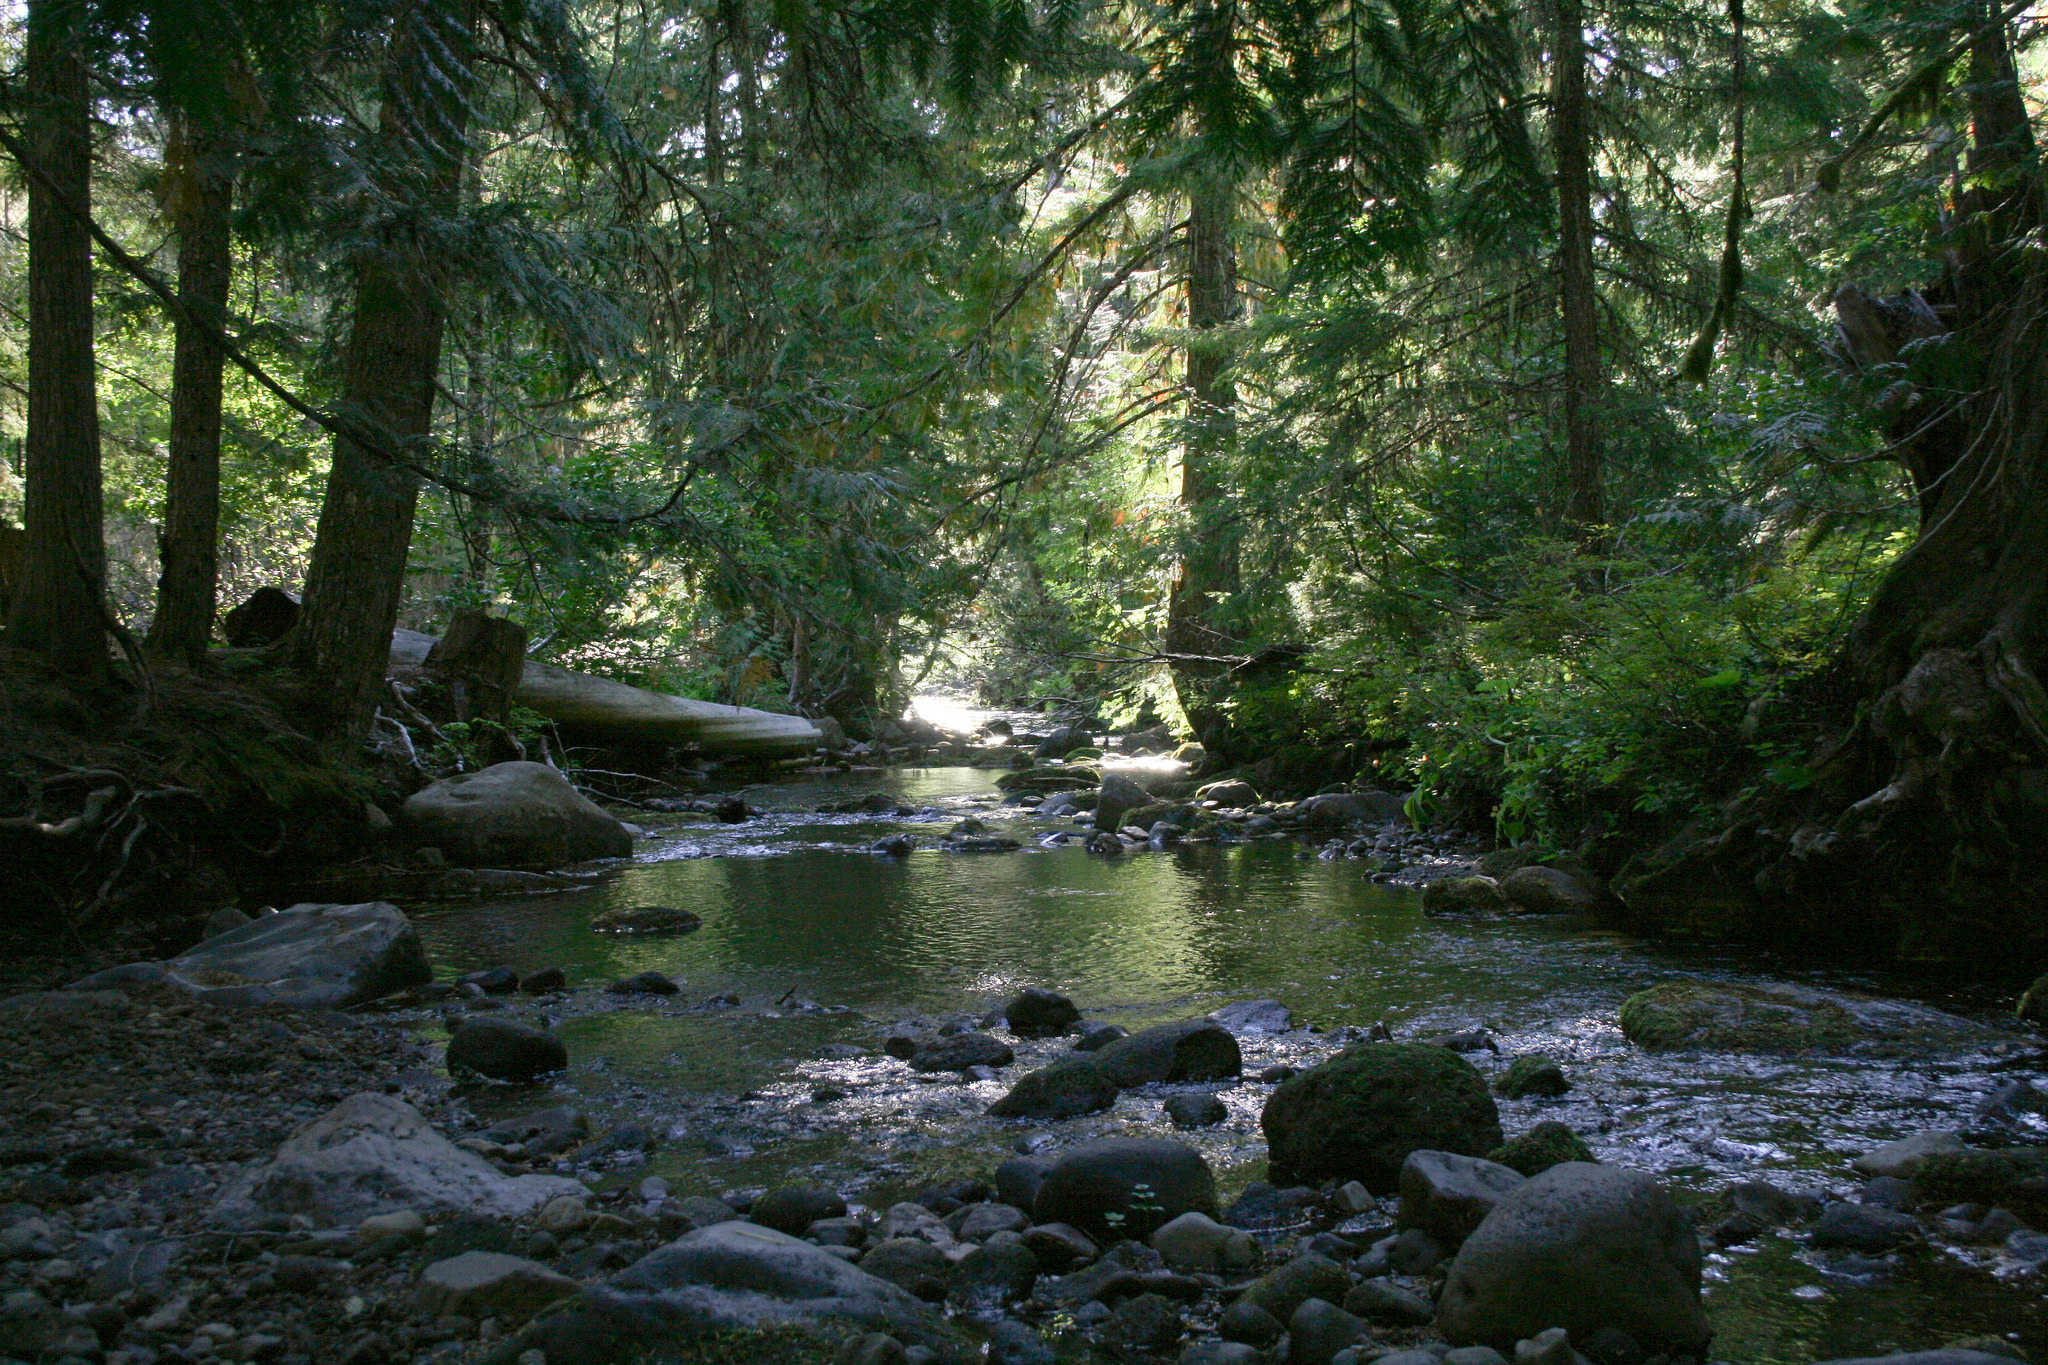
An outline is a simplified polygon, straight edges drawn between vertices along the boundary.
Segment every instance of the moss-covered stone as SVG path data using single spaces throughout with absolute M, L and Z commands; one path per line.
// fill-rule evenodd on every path
M 1356 1179 L 1378 1194 L 1397 1190 L 1400 1166 L 1410 1152 L 1423 1148 L 1476 1156 L 1502 1144 L 1498 1111 L 1481 1074 L 1461 1056 L 1445 1048 L 1422 1044 L 1367 1044 L 1345 1050 L 1324 1063 L 1281 1084 L 1267 1102 L 1262 1118 L 1273 1170 L 1305 1183 Z
M 1091 1056 L 1062 1059 L 1022 1077 L 1008 1093 L 989 1107 L 988 1113 L 996 1117 L 1057 1121 L 1111 1108 L 1121 1090 L 1114 1076 Z
M 1571 1090 L 1571 1083 L 1557 1062 L 1544 1054 L 1524 1054 L 1514 1058 L 1497 1087 L 1500 1094 L 1509 1099 L 1520 1099 L 1535 1096 L 1556 1098 Z
M 1099 785 L 1101 775 L 1091 768 L 1048 765 L 1025 770 L 1006 772 L 996 779 L 995 784 L 999 790 L 1048 793 L 1058 791 L 1091 789 Z
M 1671 981 L 1633 995 L 1622 1003 L 1618 1020 L 1625 1037 L 1645 1048 L 1692 1048 L 1739 1052 L 1780 1053 L 1846 1049 L 1904 1051 L 1916 1048 L 1970 1041 L 1984 1036 L 1985 1031 L 1967 1021 L 1921 1006 L 1785 984 L 1751 985 L 1702 981 Z
M 2035 1208 L 2048 1207 L 2048 1151 L 2034 1148 L 1938 1153 L 1927 1157 L 1912 1177 L 1924 1200 L 1939 1204 L 1966 1202 Z
M 1510 906 L 1498 882 L 1484 876 L 1447 877 L 1430 883 L 1424 888 L 1422 908 L 1425 914 L 1504 913 Z
M 2048 974 L 2044 974 L 2033 982 L 2021 996 L 2015 1010 L 2016 1016 L 2021 1020 L 2039 1025 L 2048 1025 Z
M 1528 1177 L 1533 1177 L 1555 1165 L 1570 1162 L 1591 1162 L 1595 1159 L 1585 1143 L 1562 1122 L 1547 1121 L 1536 1125 L 1527 1132 L 1487 1152 L 1486 1159 L 1508 1167 Z

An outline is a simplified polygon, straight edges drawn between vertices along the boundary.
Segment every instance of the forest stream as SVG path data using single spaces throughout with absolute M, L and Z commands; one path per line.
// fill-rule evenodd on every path
M 1571 918 L 1425 919 L 1418 895 L 1288 837 L 1101 858 L 1045 836 L 1075 826 L 1006 804 L 985 770 L 911 769 L 746 788 L 755 819 L 722 826 L 662 817 L 633 860 L 587 891 L 413 910 L 442 980 L 497 966 L 564 968 L 571 991 L 548 1002 L 455 999 L 438 1006 L 449 1018 L 477 1008 L 546 1015 L 573 1059 L 548 1096 L 531 1087 L 477 1087 L 462 1092 L 480 1121 L 570 1102 L 624 1134 L 623 1150 L 575 1173 L 609 1186 L 661 1175 L 678 1194 L 710 1194 L 810 1180 L 879 1207 L 934 1183 L 984 1174 L 1013 1153 L 1047 1154 L 1099 1134 L 1169 1136 L 1198 1146 L 1217 1170 L 1225 1201 L 1267 1172 L 1259 1112 L 1272 1087 L 1253 1078 L 1273 1065 L 1310 1066 L 1378 1022 L 1401 1040 L 1483 1028 L 1497 1047 L 1466 1054 L 1490 1078 L 1518 1053 L 1543 1052 L 1563 1063 L 1573 1087 L 1563 1098 L 1501 1101 L 1508 1133 L 1557 1118 L 1582 1135 L 1599 1160 L 1653 1171 L 1684 1197 L 1762 1177 L 1791 1192 L 1846 1199 L 1860 1186 L 1846 1164 L 1857 1154 L 1918 1129 L 1958 1129 L 1996 1087 L 2039 1070 L 2038 1048 L 1996 1024 L 1991 998 L 1917 998 L 1986 1023 L 1980 1042 L 1900 1060 L 1848 1055 L 1763 1056 L 1638 1050 L 1617 1029 L 1616 1008 L 1631 992 L 1679 976 L 1750 982 L 1788 978 L 1754 955 L 1656 946 Z M 1869 1355 L 1983 1333 L 2009 1334 L 2028 1351 L 2048 1347 L 2048 1316 L 2035 1279 L 1991 1247 L 1931 1244 L 1877 1257 L 1808 1248 L 1794 1228 L 1710 1256 L 1706 1278 L 1717 1360 L 1798 1361 Z M 1244 1079 L 1127 1091 L 1110 1111 L 1056 1125 L 992 1119 L 983 1112 L 1021 1072 L 1069 1049 L 1071 1039 L 1019 1040 L 1016 1064 L 988 1080 L 918 1074 L 878 1050 L 893 1026 L 972 1022 L 1034 984 L 1070 994 L 1088 1016 L 1131 1028 L 1204 1014 L 1237 1000 L 1277 999 L 1293 1013 L 1290 1031 L 1243 1034 Z M 679 937 L 619 938 L 591 932 L 597 912 L 654 903 L 695 912 L 703 927 Z M 1171 1089 L 1213 1091 L 1230 1110 L 1221 1126 L 1176 1132 L 1160 1110 Z M 934 837 L 970 815 L 1021 843 L 1013 852 L 945 852 Z M 681 984 L 674 996 L 607 994 L 604 983 L 653 969 Z M 1890 996 L 1907 988 L 1873 977 L 1804 972 L 1796 980 Z M 819 813 L 877 791 L 899 803 L 892 815 Z M 868 847 L 903 832 L 921 847 L 893 858 Z

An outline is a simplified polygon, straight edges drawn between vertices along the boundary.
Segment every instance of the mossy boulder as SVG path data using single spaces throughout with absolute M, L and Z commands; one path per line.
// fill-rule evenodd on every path
M 1969 1202 L 2014 1207 L 2034 1212 L 2048 1207 L 2048 1151 L 2035 1147 L 1937 1153 L 1926 1158 L 1911 1177 L 1924 1200 L 1938 1204 Z
M 1500 1094 L 1509 1099 L 1520 1099 L 1535 1096 L 1554 1098 L 1567 1094 L 1572 1084 L 1557 1062 L 1544 1054 L 1524 1054 L 1514 1058 L 1497 1087 Z
M 1424 887 L 1422 909 L 1425 914 L 1449 914 L 1500 913 L 1509 910 L 1509 903 L 1498 882 L 1486 876 L 1465 876 L 1439 879 Z
M 1062 1059 L 1022 1077 L 1009 1092 L 989 1107 L 988 1114 L 1001 1118 L 1028 1118 L 1047 1121 L 1065 1120 L 1112 1107 L 1121 1090 L 1114 1075 L 1091 1056 Z
M 2039 1025 L 2048 1024 L 2048 974 L 2044 974 L 2033 982 L 2021 996 L 2015 1010 L 2016 1017 L 2024 1021 Z
M 1626 1038 L 1647 1049 L 1688 1048 L 1731 1052 L 1788 1053 L 1819 1051 L 1900 1052 L 1985 1041 L 1990 1032 L 1970 1022 L 1927 1007 L 1779 983 L 1756 985 L 1691 980 L 1667 982 L 1631 996 L 1620 1006 L 1619 1023 Z
M 1503 1143 L 1498 1111 L 1481 1074 L 1458 1053 L 1428 1044 L 1385 1044 L 1356 1046 L 1281 1084 L 1267 1101 L 1262 1117 L 1272 1169 L 1301 1183 L 1358 1180 L 1375 1194 L 1397 1190 L 1402 1162 L 1420 1148 L 1478 1157 Z
M 1525 1176 L 1533 1177 L 1554 1166 L 1568 1162 L 1594 1162 L 1594 1157 L 1583 1141 L 1565 1124 L 1555 1121 L 1547 1121 L 1536 1125 L 1527 1132 L 1489 1151 L 1485 1159 L 1515 1170 Z

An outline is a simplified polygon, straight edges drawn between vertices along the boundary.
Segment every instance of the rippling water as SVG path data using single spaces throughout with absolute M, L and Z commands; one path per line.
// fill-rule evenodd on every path
M 1914 1061 L 1639 1053 L 1612 1023 L 1626 994 L 1677 975 L 1770 980 L 1754 958 L 1655 948 L 1588 924 L 1548 919 L 1426 921 L 1412 892 L 1372 884 L 1356 862 L 1317 860 L 1288 840 L 1102 858 L 1033 843 L 1058 825 L 1000 805 L 989 772 L 944 768 L 748 790 L 762 817 L 737 826 L 664 825 L 632 863 L 589 892 L 414 911 L 444 975 L 503 964 L 525 971 L 556 964 L 583 986 L 655 968 L 684 984 L 671 999 L 579 993 L 555 1021 L 576 1063 L 559 1088 L 613 1122 L 638 1121 L 668 1136 L 650 1166 L 618 1170 L 621 1179 L 658 1171 L 686 1192 L 823 1176 L 879 1200 L 947 1175 L 982 1174 L 1024 1138 L 1059 1145 L 1107 1131 L 1166 1133 L 1157 1093 L 1128 1093 L 1110 1113 L 1043 1129 L 981 1115 L 1005 1086 L 916 1077 L 884 1057 L 818 1060 L 827 1043 L 878 1044 L 885 1024 L 985 1013 L 1028 984 L 1062 989 L 1093 1016 L 1132 1026 L 1205 1013 L 1233 999 L 1278 998 L 1315 1031 L 1385 1021 L 1400 1038 L 1484 1025 L 1503 1051 L 1474 1057 L 1488 1071 L 1516 1052 L 1545 1051 L 1564 1063 L 1576 1086 L 1562 1101 L 1502 1102 L 1508 1132 L 1554 1117 L 1579 1130 L 1601 1159 L 1656 1171 L 1687 1196 L 1758 1176 L 1823 1195 L 1851 1190 L 1846 1158 L 1915 1128 L 1956 1127 L 1983 1093 L 2034 1065 L 2031 1045 L 1988 1029 L 1981 1046 Z M 1877 1267 L 1828 1259 L 1777 1238 L 1708 1267 L 1722 1359 L 1789 1361 L 1937 1346 L 1964 1334 L 2018 1332 L 2042 1359 L 2048 1330 L 2039 1278 L 2001 1274 L 1995 1257 L 1912 1251 Z M 1256 1119 L 1268 1088 L 1250 1081 L 1218 1090 L 1233 1115 L 1222 1128 L 1175 1136 L 1203 1147 L 1229 1190 L 1265 1173 Z M 866 843 L 905 830 L 932 840 L 969 813 L 1024 841 L 1021 852 L 967 854 L 924 848 L 902 860 L 864 853 Z M 624 940 L 591 934 L 588 921 L 604 909 L 645 903 L 695 910 L 705 925 L 683 938 Z M 1278 1061 L 1309 1065 L 1336 1045 L 1323 1031 L 1246 1039 L 1247 1074 Z M 815 808 L 884 790 L 918 812 L 908 817 L 815 815 Z M 508 1111 L 551 1102 L 531 1092 L 478 1096 L 478 1108 Z M 1023 1045 L 1010 1078 L 1065 1048 L 1055 1041 Z M 1800 979 L 1869 989 L 1884 983 L 1808 974 Z M 812 1101 L 821 1085 L 846 1091 L 844 1099 Z

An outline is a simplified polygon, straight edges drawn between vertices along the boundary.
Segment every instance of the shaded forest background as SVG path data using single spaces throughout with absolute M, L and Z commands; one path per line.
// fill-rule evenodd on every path
M 1967 954 L 1990 932 L 2042 936 L 2031 847 L 2048 838 L 2048 492 L 2036 372 L 2043 356 L 2032 12 L 1963 2 L 1362 0 L 577 2 L 569 0 L 34 0 L 8 21 L 0 256 L 0 497 L 14 648 L 114 693 L 219 668 L 217 614 L 264 584 L 306 593 L 301 624 L 261 662 L 296 676 L 306 734 L 347 747 L 370 733 L 388 633 L 482 607 L 522 623 L 534 657 L 689 695 L 834 719 L 863 736 L 935 681 L 970 687 L 987 703 L 1169 722 L 1273 793 L 1361 783 L 1413 791 L 1412 814 L 1587 857 L 1649 922 L 1721 933 L 1780 926 L 1928 957 Z

